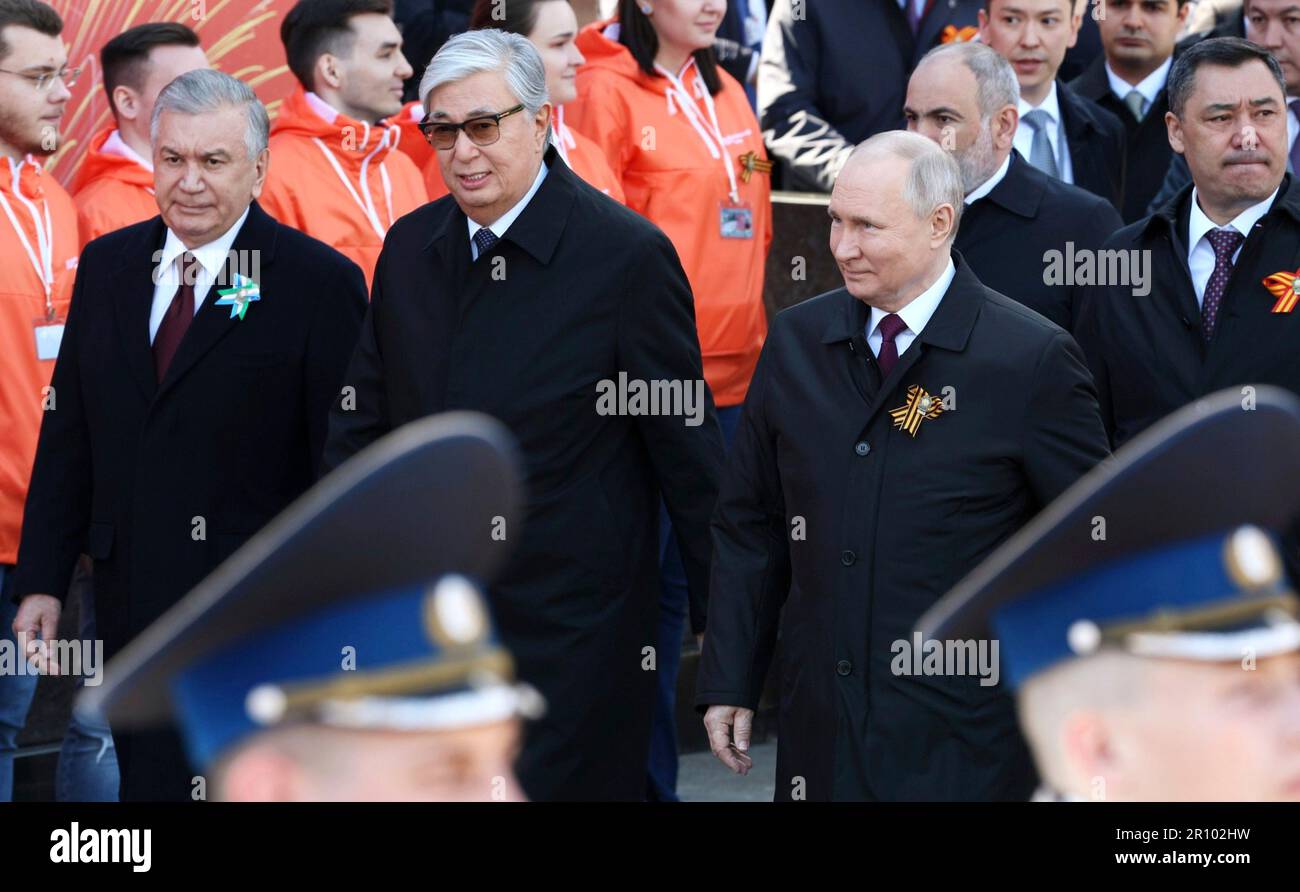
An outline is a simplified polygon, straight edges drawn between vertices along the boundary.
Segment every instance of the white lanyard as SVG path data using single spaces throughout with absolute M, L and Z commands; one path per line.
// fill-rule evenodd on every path
M 27 208 L 31 216 L 37 236 L 37 249 L 33 250 L 31 243 L 2 190 L 0 190 L 0 203 L 22 246 L 45 291 L 45 308 L 47 318 L 53 319 L 54 313 L 52 295 L 53 277 L 52 258 L 52 226 L 49 215 L 48 201 L 44 202 L 44 222 L 34 206 L 21 192 L 20 180 L 21 162 L 16 166 L 9 160 L 14 193 Z
M 721 155 L 725 165 L 729 183 L 729 194 L 733 203 L 739 203 L 740 199 L 732 160 L 727 151 L 717 116 L 714 101 L 697 69 L 695 85 L 705 102 L 709 117 L 706 122 L 695 100 L 679 78 L 662 66 L 655 64 L 656 70 L 669 80 L 670 85 L 668 94 L 670 105 L 674 96 L 690 122 L 715 159 Z M 695 64 L 692 58 L 687 67 Z
M 380 221 L 367 184 L 367 174 L 370 160 L 385 147 L 392 129 L 385 129 L 384 135 L 375 149 L 363 160 L 360 173 L 360 179 L 365 201 L 358 193 L 337 160 L 321 140 L 317 138 L 312 138 L 327 160 L 353 200 L 361 210 L 382 243 L 387 230 Z M 391 183 L 385 166 L 381 163 L 380 174 L 385 192 L 385 197 L 390 225 L 393 218 L 391 191 Z

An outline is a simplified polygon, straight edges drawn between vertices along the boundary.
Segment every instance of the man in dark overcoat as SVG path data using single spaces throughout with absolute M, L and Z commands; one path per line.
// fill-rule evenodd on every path
M 642 799 L 655 681 L 660 492 L 683 545 L 693 631 L 704 630 L 710 516 L 723 444 L 703 372 L 690 286 L 670 241 L 654 225 L 581 181 L 548 143 L 550 113 L 541 58 L 525 38 L 487 28 L 453 37 L 436 55 L 424 77 L 425 128 L 452 194 L 399 220 L 389 233 L 375 276 L 371 305 L 347 378 L 356 402 L 333 414 L 325 461 L 336 465 L 395 427 L 451 408 L 482 411 L 504 422 L 521 444 L 529 499 L 522 528 L 482 530 L 512 548 L 513 557 L 488 594 L 502 637 L 517 661 L 520 678 L 540 689 L 548 704 L 547 714 L 527 728 L 517 772 L 530 799 Z
M 1023 305 L 984 287 L 951 247 L 963 198 L 960 170 L 947 151 L 918 134 L 893 132 L 866 140 L 841 173 L 831 197 L 831 247 L 846 286 L 780 313 L 765 344 L 723 479 L 716 511 L 709 616 L 697 691 L 712 749 L 732 769 L 745 772 L 752 719 L 779 635 L 781 679 L 776 791 L 778 800 L 1025 799 L 1034 788 L 1034 773 L 1009 700 L 998 683 L 996 654 L 974 653 L 961 674 L 927 664 L 926 646 L 910 634 L 919 616 L 1008 536 L 1108 454 L 1091 378 L 1072 337 Z

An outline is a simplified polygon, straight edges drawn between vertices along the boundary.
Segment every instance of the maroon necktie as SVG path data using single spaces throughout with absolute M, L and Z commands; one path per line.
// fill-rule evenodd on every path
M 197 274 L 197 257 L 186 251 L 182 256 L 180 267 L 180 285 L 164 315 L 153 342 L 154 362 L 157 382 L 161 383 L 189 326 L 193 321 L 195 306 L 194 280 Z
M 921 21 L 924 16 L 926 3 L 915 0 L 906 0 L 907 17 L 909 25 L 914 36 L 918 34 Z
M 882 339 L 880 350 L 877 358 L 881 373 L 882 381 L 888 377 L 899 359 L 896 338 L 898 334 L 907 329 L 906 323 L 896 314 L 891 313 L 882 318 L 878 326 Z
M 1206 235 L 1215 253 L 1215 264 L 1204 291 L 1202 301 L 1202 335 L 1207 342 L 1214 334 L 1224 292 L 1233 269 L 1233 255 L 1244 240 L 1244 236 L 1234 229 L 1217 229 L 1209 231 Z

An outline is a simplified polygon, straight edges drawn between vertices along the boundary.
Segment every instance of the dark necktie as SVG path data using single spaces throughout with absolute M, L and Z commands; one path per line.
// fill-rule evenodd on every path
M 1215 266 L 1204 290 L 1202 302 L 1202 335 L 1207 342 L 1214 334 L 1225 289 L 1233 269 L 1233 254 L 1244 240 L 1244 236 L 1234 229 L 1216 229 L 1205 234 L 1215 252 Z
M 924 0 L 906 0 L 907 18 L 912 32 L 914 36 L 918 34 L 921 22 L 924 16 Z
M 162 382 L 184 336 L 194 318 L 195 306 L 194 280 L 198 272 L 197 257 L 186 251 L 181 257 L 180 268 L 180 285 L 165 313 L 153 342 L 153 353 L 157 382 Z
M 499 239 L 490 228 L 482 227 L 473 235 L 473 240 L 478 250 L 478 259 L 481 259 L 494 245 Z
M 878 359 L 882 380 L 887 379 L 899 359 L 899 355 L 896 342 L 897 335 L 908 328 L 906 324 L 897 314 L 889 314 L 882 318 L 878 326 L 882 339 Z

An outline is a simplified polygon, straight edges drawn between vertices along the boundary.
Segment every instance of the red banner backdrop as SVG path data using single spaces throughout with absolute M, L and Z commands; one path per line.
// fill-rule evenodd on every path
M 99 68 L 98 51 L 110 38 L 134 26 L 149 22 L 176 21 L 195 29 L 213 66 L 252 85 L 274 118 L 281 102 L 292 91 L 294 80 L 287 68 L 279 34 L 280 22 L 296 0 L 96 0 L 48 0 L 64 19 L 63 38 L 68 47 L 70 66 L 82 68 L 82 77 L 77 83 L 62 124 L 63 142 L 47 167 L 66 185 L 71 179 L 93 134 L 111 124 L 112 119 Z

